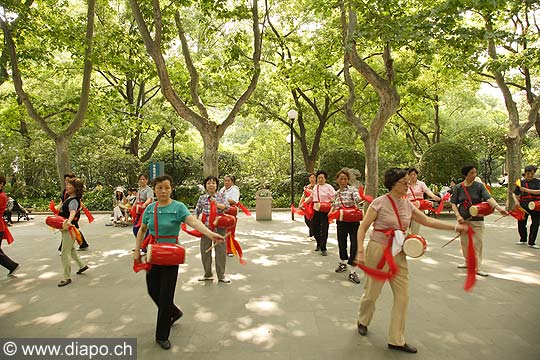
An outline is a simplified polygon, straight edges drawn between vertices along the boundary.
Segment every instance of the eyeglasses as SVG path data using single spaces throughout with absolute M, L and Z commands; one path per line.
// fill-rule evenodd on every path
M 410 181 L 408 180 L 400 180 L 396 182 L 406 185 L 409 185 L 410 183 Z

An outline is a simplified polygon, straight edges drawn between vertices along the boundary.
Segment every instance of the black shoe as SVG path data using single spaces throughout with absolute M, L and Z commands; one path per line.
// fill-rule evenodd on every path
M 347 265 L 342 263 L 341 262 L 335 270 L 336 273 L 340 273 L 346 271 L 347 267 Z
M 328 255 L 326 250 L 323 250 L 321 254 L 323 256 L 327 256 Z
M 178 320 L 183 316 L 183 312 L 180 310 L 178 315 L 175 316 L 171 318 L 171 326 Z
M 314 251 L 318 251 L 321 249 L 317 246 Z
M 171 348 L 171 344 L 169 340 L 157 340 L 156 338 L 156 343 L 160 345 L 161 348 L 165 350 L 169 350 Z
M 417 353 L 417 349 L 415 347 L 409 346 L 409 345 L 405 343 L 403 346 L 388 344 L 388 348 L 393 350 L 397 350 L 409 353 Z
M 80 274 L 79 275 L 83 273 L 84 272 L 90 268 L 86 265 L 85 266 L 79 269 L 76 273 L 76 274 Z
M 15 268 L 14 268 L 11 270 L 9 272 L 7 276 L 10 277 L 14 276 L 16 272 L 19 268 L 19 264 L 16 264 Z
M 71 283 L 71 279 L 64 279 L 66 280 L 62 280 L 58 283 L 58 287 L 63 287 L 70 284 Z
M 367 326 L 362 325 L 361 323 L 357 322 L 357 326 L 358 332 L 360 335 L 365 336 L 367 335 L 367 330 L 368 332 Z

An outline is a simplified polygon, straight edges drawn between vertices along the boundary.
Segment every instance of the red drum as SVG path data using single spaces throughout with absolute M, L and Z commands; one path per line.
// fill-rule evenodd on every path
M 235 217 L 231 215 L 224 214 L 217 217 L 216 218 L 214 222 L 214 225 L 219 228 L 229 228 L 234 227 L 236 223 L 236 219 Z
M 63 229 L 63 224 L 66 219 L 63 217 L 56 215 L 50 215 L 52 216 L 47 216 L 46 221 L 45 221 L 47 225 L 56 229 Z
M 236 217 L 238 212 L 238 208 L 235 206 L 230 206 L 228 210 L 227 209 L 226 214 Z
M 472 216 L 476 217 L 477 216 L 486 216 L 491 214 L 495 211 L 494 210 L 488 202 L 481 202 L 481 203 L 473 205 L 469 208 L 469 212 Z
M 432 209 L 432 205 L 431 201 L 427 200 L 416 200 L 414 203 L 415 207 L 422 211 Z
M 362 220 L 363 218 L 363 212 L 361 209 L 355 208 L 351 208 L 347 209 L 340 209 L 339 211 L 339 215 L 338 220 L 344 222 L 357 222 Z
M 536 211 L 540 211 L 540 201 L 530 201 L 528 205 L 529 210 Z
M 169 243 L 156 243 L 152 244 L 149 244 L 147 248 L 147 262 L 156 265 L 162 265 L 169 266 L 183 264 L 185 260 L 185 248 L 177 244 Z
M 403 248 L 403 252 L 408 256 L 413 258 L 417 258 L 423 255 L 427 248 L 427 242 L 422 236 L 415 234 L 409 234 L 404 241 Z
M 318 203 L 314 203 L 313 206 L 314 210 L 317 211 L 325 213 L 331 212 L 330 211 L 332 207 L 332 204 L 328 202 L 316 202 Z

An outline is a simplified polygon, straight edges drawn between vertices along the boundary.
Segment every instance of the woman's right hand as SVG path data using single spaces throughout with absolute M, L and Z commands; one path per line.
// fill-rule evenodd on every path
M 365 265 L 365 255 L 363 249 L 362 251 L 358 251 L 355 259 L 355 263 L 358 264 Z
M 464 222 L 464 218 L 460 215 L 457 215 L 456 220 L 457 218 L 458 223 L 462 224 Z
M 136 248 L 135 247 L 133 254 L 133 259 L 137 262 L 141 262 L 141 258 L 140 249 Z

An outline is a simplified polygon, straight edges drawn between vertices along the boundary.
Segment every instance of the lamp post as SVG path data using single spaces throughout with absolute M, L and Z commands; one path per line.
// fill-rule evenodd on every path
M 290 121 L 290 143 L 291 171 L 290 169 L 291 176 L 290 180 L 291 184 L 291 205 L 295 204 L 294 203 L 294 151 L 293 153 L 294 147 L 293 149 L 294 135 L 293 131 L 294 125 L 294 121 L 297 117 L 299 113 L 295 110 L 293 109 L 288 111 L 287 115 Z M 294 213 L 295 212 L 291 211 L 291 218 L 294 222 Z
M 172 142 L 172 173 L 173 181 L 174 183 L 175 165 L 175 143 L 176 129 L 173 125 L 170 130 Z M 172 188 L 173 186 L 172 197 L 174 199 L 176 199 L 175 191 L 175 187 L 174 184 L 171 184 Z

